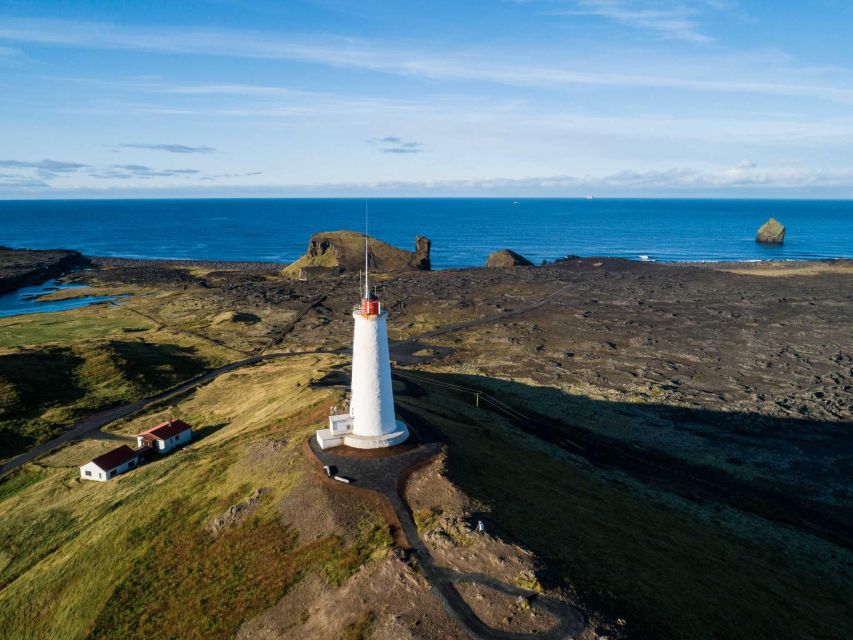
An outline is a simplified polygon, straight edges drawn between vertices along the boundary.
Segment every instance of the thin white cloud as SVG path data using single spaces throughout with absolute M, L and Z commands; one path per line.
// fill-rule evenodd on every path
M 604 19 L 632 29 L 649 32 L 658 37 L 706 44 L 714 41 L 712 37 L 702 32 L 698 18 L 707 8 L 714 8 L 714 4 L 700 1 L 670 0 L 577 0 L 565 3 L 569 7 L 553 10 L 554 14 L 570 16 L 592 16 Z
M 520 178 L 475 178 L 446 180 L 390 181 L 385 180 L 300 184 L 212 185 L 189 187 L 155 185 L 150 188 L 135 185 L 102 189 L 85 187 L 69 190 L 54 189 L 51 193 L 62 194 L 135 193 L 162 194 L 174 193 L 203 195 L 217 189 L 216 193 L 226 195 L 260 194 L 291 195 L 307 194 L 332 196 L 370 193 L 375 196 L 390 195 L 542 195 L 577 196 L 593 193 L 597 195 L 634 195 L 667 194 L 685 196 L 724 193 L 728 195 L 758 194 L 766 196 L 794 193 L 853 195 L 853 168 L 835 169 L 817 169 L 783 164 L 762 170 L 756 162 L 743 161 L 728 168 L 706 171 L 683 167 L 646 171 L 626 170 L 600 175 L 581 175 L 561 174 Z M 50 185 L 41 180 L 0 176 L 0 198 L 17 190 L 43 190 Z M 122 179 L 121 172 L 146 174 L 147 167 L 128 165 L 109 169 L 116 174 L 98 177 Z M 261 172 L 225 174 L 202 177 L 201 180 L 255 176 Z
M 186 154 L 209 154 L 215 152 L 216 148 L 205 146 L 200 146 L 196 147 L 173 143 L 169 144 L 133 143 L 123 143 L 115 146 L 118 148 L 124 148 L 163 151 L 171 153 Z
M 355 68 L 397 75 L 450 80 L 473 80 L 513 86 L 558 89 L 580 85 L 649 88 L 665 88 L 700 91 L 786 95 L 853 103 L 853 89 L 843 84 L 825 84 L 765 79 L 759 76 L 734 79 L 697 75 L 690 70 L 681 74 L 609 73 L 596 70 L 503 60 L 487 52 L 477 53 L 448 52 L 439 54 L 407 48 L 380 48 L 366 41 L 347 38 L 319 37 L 305 38 L 223 29 L 177 29 L 165 27 L 131 27 L 102 23 L 30 19 L 6 19 L 0 26 L 0 39 L 74 48 L 131 50 L 163 53 L 295 60 L 343 68 Z M 237 93 L 235 85 L 219 85 L 219 91 Z M 788 71 L 785 78 L 796 75 Z M 211 90 L 218 85 L 206 85 Z
M 29 58 L 20 49 L 4 46 L 0 46 L 0 65 L 5 66 L 17 66 L 29 61 Z
M 403 139 L 398 136 L 385 136 L 385 137 L 370 139 L 367 143 L 377 146 L 381 152 L 385 153 L 402 155 L 420 153 L 424 152 L 424 148 L 423 143 L 414 141 L 408 141 Z

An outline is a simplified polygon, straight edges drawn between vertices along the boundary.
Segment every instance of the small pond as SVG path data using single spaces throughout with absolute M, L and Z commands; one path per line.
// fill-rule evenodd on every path
M 27 314 L 52 312 L 69 310 L 84 307 L 95 303 L 114 300 L 122 296 L 83 296 L 66 299 L 45 301 L 40 299 L 42 296 L 66 289 L 82 289 L 89 288 L 85 285 L 61 283 L 56 280 L 50 280 L 39 285 L 21 288 L 13 292 L 0 295 L 0 318 Z

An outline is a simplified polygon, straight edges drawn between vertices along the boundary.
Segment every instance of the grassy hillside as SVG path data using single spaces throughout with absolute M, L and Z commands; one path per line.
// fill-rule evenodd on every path
M 375 553 L 387 548 L 389 538 L 380 516 L 366 508 L 359 535 L 352 544 L 344 544 L 335 535 L 302 542 L 294 531 L 280 524 L 277 507 L 303 472 L 300 449 L 306 436 L 326 416 L 334 392 L 311 390 L 309 382 L 321 360 L 303 357 L 227 374 L 170 409 L 168 415 L 177 415 L 196 426 L 198 439 L 182 450 L 107 483 L 79 481 L 76 465 L 114 443 L 89 441 L 72 445 L 0 483 L 0 638 L 229 638 L 244 620 L 272 605 L 284 592 L 309 572 L 319 572 L 330 585 L 338 584 Z M 216 537 L 204 525 L 260 488 L 268 489 L 252 514 Z M 167 416 L 165 410 L 116 425 L 114 437 L 132 433 Z
M 488 522 L 535 552 L 591 602 L 627 619 L 630 637 L 661 639 L 848 638 L 853 636 L 853 619 L 848 608 L 853 594 L 849 571 L 853 557 L 848 550 L 810 535 L 721 505 L 650 488 L 617 471 L 592 465 L 510 425 L 497 414 L 475 408 L 469 400 L 434 385 L 422 385 L 427 395 L 403 400 L 441 430 L 448 440 L 448 475 L 471 499 L 481 502 Z M 437 375 L 437 381 L 454 379 Z
M 53 437 L 79 418 L 113 405 L 136 400 L 161 391 L 235 358 L 235 353 L 176 327 L 167 328 L 140 314 L 135 308 L 158 303 L 152 300 L 134 300 L 132 307 L 104 305 L 63 312 L 13 317 L 0 320 L 0 462 Z

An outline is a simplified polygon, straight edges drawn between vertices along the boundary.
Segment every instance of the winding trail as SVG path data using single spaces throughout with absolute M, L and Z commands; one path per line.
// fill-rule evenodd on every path
M 335 488 L 351 491 L 367 491 L 379 493 L 389 504 L 397 522 L 391 526 L 399 526 L 411 551 L 416 557 L 423 573 L 446 610 L 471 637 L 483 640 L 530 640 L 534 638 L 546 640 L 564 640 L 578 636 L 586 627 L 586 619 L 582 612 L 571 604 L 510 584 L 505 583 L 485 574 L 461 572 L 437 565 L 421 537 L 408 506 L 403 497 L 406 481 L 411 471 L 431 462 L 440 453 L 442 446 L 433 429 L 414 413 L 398 406 L 397 411 L 417 437 L 418 443 L 414 448 L 384 457 L 361 457 L 342 455 L 321 449 L 313 436 L 308 443 L 319 465 L 332 466 L 336 473 L 351 480 L 352 484 L 326 483 Z M 510 632 L 492 628 L 480 620 L 455 587 L 461 583 L 477 583 L 513 597 L 522 597 L 528 600 L 531 606 L 550 613 L 557 621 L 551 628 L 531 634 Z

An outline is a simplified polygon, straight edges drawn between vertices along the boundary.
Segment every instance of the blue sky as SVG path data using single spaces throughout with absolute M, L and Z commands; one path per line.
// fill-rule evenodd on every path
M 0 197 L 337 196 L 385 195 L 851 197 L 853 188 L 853 3 L 841 0 L 808 2 L 738 2 L 726 0 L 511 0 L 436 2 L 328 0 L 99 1 L 32 2 L 0 0 Z

